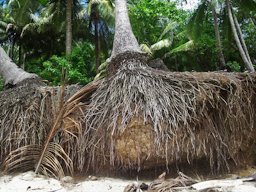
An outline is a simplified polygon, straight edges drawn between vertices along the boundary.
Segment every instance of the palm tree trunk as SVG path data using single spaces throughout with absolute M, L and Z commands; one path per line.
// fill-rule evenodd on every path
M 10 85 L 16 85 L 21 82 L 28 79 L 33 79 L 38 78 L 38 76 L 34 74 L 29 73 L 23 70 L 16 65 L 10 58 L 2 48 L 1 46 L 0 48 L 0 74 L 3 78 L 5 82 L 5 85 L 9 84 Z
M 216 40 L 216 44 L 219 57 L 220 63 L 220 68 L 224 68 L 225 66 L 226 65 L 224 56 L 222 46 L 219 30 L 218 21 L 218 19 L 215 7 L 212 3 L 211 7 L 212 9 L 212 13 L 214 21 L 214 25 Z
M 8 46 L 7 54 L 10 58 L 11 45 L 10 43 Z
M 14 50 L 15 42 L 14 37 L 13 37 L 11 45 L 11 54 L 10 55 L 11 59 L 14 59 Z
M 232 11 L 234 20 L 236 28 L 238 32 L 238 35 L 242 44 L 242 46 L 244 50 L 248 60 L 252 65 L 252 63 L 247 47 L 245 42 L 243 36 L 241 29 L 236 16 L 233 11 L 232 9 Z
M 95 31 L 95 47 L 96 63 L 96 72 L 98 72 L 98 70 L 100 63 L 100 38 L 99 34 L 98 21 L 94 21 Z
M 73 0 L 67 0 L 66 3 L 66 55 L 69 55 L 71 53 L 72 49 L 72 10 Z
M 229 0 L 226 0 L 226 4 L 228 12 L 229 19 L 230 21 L 231 27 L 234 37 L 236 43 L 241 56 L 243 61 L 246 66 L 247 69 L 251 72 L 255 72 L 253 65 L 251 64 L 247 58 L 245 51 L 244 51 L 238 35 L 233 16 L 230 3 Z
M 121 53 L 128 52 L 126 51 L 137 52 L 141 52 L 139 46 L 139 45 L 133 33 L 128 15 L 127 2 L 127 0 L 115 0 L 115 33 L 113 47 L 111 58 L 112 58 Z

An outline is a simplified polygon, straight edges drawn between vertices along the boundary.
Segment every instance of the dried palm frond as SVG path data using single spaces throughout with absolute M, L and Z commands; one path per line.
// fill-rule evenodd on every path
M 39 168 L 41 173 L 43 173 L 46 175 L 51 176 L 57 178 L 61 178 L 65 176 L 64 172 L 67 173 L 72 173 L 73 171 L 73 166 L 72 161 L 68 156 L 60 145 L 56 143 L 51 142 L 48 146 L 43 159 L 40 167 Z M 42 151 L 41 146 L 35 145 L 28 145 L 19 148 L 13 151 L 9 154 L 5 160 L 3 165 L 4 167 L 4 171 L 8 172 L 19 171 L 34 170 L 35 166 L 37 163 Z
M 148 192 L 176 192 L 184 190 L 189 189 L 191 185 L 197 183 L 197 181 L 187 176 L 180 172 L 179 171 L 179 175 L 177 178 L 171 179 L 158 180 L 157 182 L 153 181 L 149 186 Z
M 29 114 L 21 117 L 18 116 L 24 113 L 21 108 L 20 113 L 16 116 L 22 119 L 24 125 L 23 130 L 19 129 L 20 125 L 13 121 L 11 127 L 17 133 L 13 134 L 10 130 L 3 129 L 4 131 L 2 145 L 5 149 L 4 153 L 0 152 L 0 155 L 5 158 L 3 165 L 5 171 L 36 170 L 36 172 L 40 172 L 60 179 L 66 173 L 72 174 L 73 170 L 73 162 L 74 160 L 77 164 L 79 161 L 76 156 L 78 148 L 78 139 L 82 132 L 82 128 L 83 112 L 84 108 L 87 104 L 86 100 L 89 95 L 96 89 L 99 82 L 93 82 L 78 91 L 69 98 L 62 105 L 59 99 L 61 94 L 63 100 L 63 90 L 58 89 L 44 88 L 42 87 L 30 89 L 31 91 L 27 93 L 31 99 L 28 108 L 25 112 Z M 34 121 L 37 126 L 38 119 L 44 125 L 50 127 L 50 122 L 54 122 L 52 127 L 49 131 L 49 128 L 43 129 L 35 127 L 35 123 L 29 126 L 29 122 Z M 14 101 L 15 105 L 14 110 L 18 107 L 26 107 L 23 102 L 22 105 L 17 104 L 17 95 Z M 37 130 L 40 131 L 37 138 L 29 132 L 30 128 L 33 131 Z M 22 140 L 16 145 L 12 144 L 17 140 Z M 36 116 L 31 116 L 31 112 L 36 112 Z M 45 124 L 45 119 L 49 119 L 49 124 Z M 6 108 L 12 109 L 8 102 Z M 6 113 L 4 120 L 10 117 Z M 57 109 L 60 109 L 57 116 L 56 114 Z M 31 94 L 36 99 L 31 98 Z M 11 148 L 6 148 L 9 144 Z M 80 101 L 84 99 L 84 103 Z

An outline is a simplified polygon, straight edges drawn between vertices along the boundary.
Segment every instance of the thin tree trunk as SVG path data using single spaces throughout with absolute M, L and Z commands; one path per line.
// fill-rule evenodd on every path
M 4 78 L 5 84 L 5 85 L 9 84 L 12 85 L 16 85 L 16 84 L 21 82 L 24 80 L 29 79 L 33 79 L 39 77 L 35 74 L 32 74 L 25 71 L 18 67 L 10 58 L 2 48 L 1 46 L 0 49 L 0 75 Z
M 24 71 L 25 69 L 26 64 L 25 66 L 26 60 L 26 53 L 23 53 L 22 58 L 22 63 L 21 67 Z
M 215 5 L 212 4 L 211 7 L 212 9 L 212 13 L 214 21 L 214 25 L 216 40 L 216 44 L 219 57 L 220 63 L 220 67 L 222 68 L 226 67 L 224 66 L 226 65 L 224 56 L 222 46 L 219 30 L 218 21 L 217 13 L 216 12 Z
M 66 55 L 69 55 L 71 53 L 72 49 L 72 12 L 73 0 L 67 0 L 66 3 Z
M 21 66 L 22 64 L 22 50 L 21 45 L 19 45 L 18 52 L 18 66 Z M 23 68 L 22 68 L 23 70 L 25 69 Z
M 236 16 L 233 11 L 232 9 L 232 11 L 234 20 L 236 28 L 238 32 L 238 35 L 242 44 L 242 46 L 244 50 L 248 60 L 252 65 L 252 63 L 247 47 L 243 37 L 242 31 L 239 24 Z
M 99 34 L 98 21 L 94 21 L 95 33 L 95 47 L 96 63 L 96 70 L 98 73 L 98 69 L 100 64 L 100 41 Z
M 111 58 L 112 58 L 121 53 L 123 53 L 127 51 L 136 52 L 141 52 L 139 46 L 139 45 L 132 31 L 132 30 L 128 14 L 127 4 L 127 0 L 115 0 L 115 33 L 113 47 Z
M 231 27 L 234 37 L 236 43 L 241 56 L 243 61 L 245 64 L 247 69 L 251 72 L 255 72 L 253 65 L 251 64 L 247 58 L 246 53 L 244 51 L 239 38 L 237 32 L 235 25 L 234 19 L 232 14 L 231 7 L 229 0 L 226 0 L 226 4 L 228 12 L 229 19 L 230 21 Z
M 8 46 L 7 54 L 10 58 L 11 45 L 10 43 Z
M 14 49 L 15 43 L 14 39 L 12 39 L 11 52 L 10 57 L 13 61 L 14 59 Z M 14 38 L 14 37 L 13 36 L 13 38 Z

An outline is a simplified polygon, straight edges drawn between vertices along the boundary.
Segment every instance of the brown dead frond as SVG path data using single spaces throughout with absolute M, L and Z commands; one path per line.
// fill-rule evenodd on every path
M 0 133 L 1 141 L 0 162 L 4 160 L 3 165 L 5 171 L 18 171 L 33 170 L 59 178 L 64 177 L 64 172 L 67 174 L 72 174 L 73 170 L 73 162 L 80 163 L 77 157 L 78 145 L 78 139 L 82 133 L 83 111 L 87 104 L 88 96 L 93 90 L 97 88 L 97 83 L 95 82 L 81 89 L 76 88 L 71 91 L 78 90 L 75 94 L 69 92 L 69 88 L 67 88 L 66 95 L 70 95 L 73 97 L 68 97 L 64 103 L 59 100 L 62 91 L 62 100 L 64 96 L 64 90 L 57 88 L 40 87 L 38 88 L 34 87 L 27 90 L 26 88 L 18 88 L 24 92 L 20 101 L 18 96 L 14 94 L 13 97 L 13 106 L 9 99 L 2 103 L 6 104 L 5 108 L 8 109 L 9 113 L 4 114 L 5 110 L 0 110 L 0 115 L 3 119 L 1 126 L 2 130 Z M 24 98 L 29 96 L 29 100 Z M 13 120 L 9 118 L 14 118 Z
M 64 177 L 64 172 L 67 173 L 72 173 L 73 171 L 73 166 L 72 161 L 68 156 L 60 145 L 53 142 L 49 144 L 44 156 L 43 160 L 39 167 L 40 171 L 40 173 L 44 173 L 46 175 L 54 177 L 59 179 L 60 178 Z M 18 148 L 10 153 L 5 160 L 3 164 L 4 170 L 6 172 L 12 172 L 32 170 L 35 169 L 35 165 L 37 164 L 42 151 L 42 147 L 38 145 L 29 145 Z
M 166 179 L 162 180 L 158 179 L 152 182 L 149 186 L 148 192 L 172 192 L 185 190 L 190 188 L 191 185 L 197 183 L 197 181 L 187 176 L 180 172 L 179 171 L 179 175 L 177 178 L 173 179 Z

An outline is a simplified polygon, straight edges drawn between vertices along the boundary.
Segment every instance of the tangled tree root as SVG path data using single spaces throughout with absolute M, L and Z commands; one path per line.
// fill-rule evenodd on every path
M 78 140 L 82 133 L 83 111 L 88 103 L 87 97 L 94 91 L 97 86 L 97 82 L 80 89 L 80 86 L 70 86 L 66 87 L 65 95 L 64 112 L 60 120 L 58 116 L 60 108 L 61 87 L 47 87 L 34 83 L 30 83 L 19 86 L 1 93 L 1 106 L 0 115 L 1 119 L 0 136 L 0 143 L 1 147 L 0 154 L 0 164 L 3 169 L 8 172 L 19 171 L 34 170 L 37 165 L 44 146 L 47 139 L 51 141 L 47 147 L 45 155 L 40 167 L 40 172 L 46 174 L 59 178 L 64 176 L 64 172 L 71 174 L 73 170 L 73 164 L 77 165 L 80 161 L 77 157 L 78 145 Z M 51 129 L 55 129 L 53 133 Z M 51 131 L 53 134 L 49 135 Z
M 255 138 L 255 74 L 223 73 L 169 73 L 153 69 L 144 64 L 148 61 L 141 59 L 134 57 L 124 57 L 116 58 L 121 64 L 116 73 L 103 81 L 92 97 L 90 105 L 86 112 L 85 118 L 86 122 L 85 131 L 81 141 L 81 147 L 84 152 L 89 152 L 90 160 L 88 164 L 96 167 L 107 162 L 116 167 L 120 166 L 124 168 L 137 170 L 186 161 L 190 163 L 195 159 L 206 158 L 209 162 L 209 167 L 216 171 L 229 170 L 232 163 L 239 165 L 239 155 L 241 151 L 249 154 L 250 147 Z
M 242 165 L 240 155 L 242 154 L 249 159 L 255 142 L 255 74 L 237 73 L 183 73 L 165 72 L 147 67 L 147 58 L 138 55 L 130 53 L 130 57 L 122 56 L 115 58 L 116 63 L 120 63 L 119 69 L 114 66 L 112 75 L 99 82 L 93 83 L 74 93 L 78 88 L 73 91 L 68 87 L 66 99 L 67 103 L 65 114 L 60 127 L 53 138 L 53 142 L 57 143 L 64 150 L 65 154 L 71 161 L 76 169 L 82 171 L 86 168 L 99 169 L 103 166 L 118 168 L 141 170 L 146 169 L 151 169 L 155 167 L 186 162 L 190 163 L 196 159 L 206 159 L 211 169 L 217 171 L 230 169 L 230 164 Z M 1 93 L 0 106 L 0 117 L 1 121 L 0 134 L 0 163 L 4 165 L 6 171 L 10 170 L 18 156 L 10 156 L 22 147 L 27 146 L 42 146 L 52 126 L 59 107 L 59 89 L 46 87 L 23 86 Z M 34 169 L 32 162 L 26 169 Z

